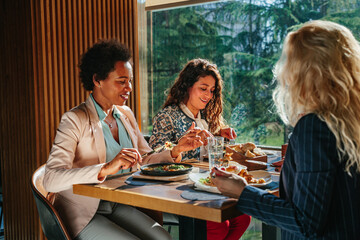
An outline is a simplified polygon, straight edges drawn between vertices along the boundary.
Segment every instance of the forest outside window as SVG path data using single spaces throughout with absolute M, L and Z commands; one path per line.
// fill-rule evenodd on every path
M 236 142 L 244 142 L 251 141 L 257 144 L 272 146 L 280 146 L 287 141 L 289 130 L 282 122 L 275 111 L 272 99 L 272 94 L 274 87 L 272 68 L 279 57 L 284 39 L 288 32 L 297 28 L 306 21 L 320 19 L 334 21 L 346 26 L 360 39 L 360 0 L 312 0 L 301 1 L 277 0 L 269 1 L 244 0 L 211 2 L 204 4 L 152 11 L 144 11 L 144 1 L 139 1 L 139 41 L 142 91 L 141 102 L 141 125 L 143 134 L 151 134 L 152 128 L 152 119 L 162 107 L 166 97 L 166 91 L 172 84 L 186 62 L 194 58 L 205 58 L 217 65 L 224 81 L 224 110 L 223 115 L 227 124 L 235 129 L 238 136 Z

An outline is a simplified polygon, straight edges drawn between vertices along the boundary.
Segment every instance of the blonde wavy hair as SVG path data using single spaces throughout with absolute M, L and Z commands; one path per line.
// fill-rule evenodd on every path
M 360 45 L 349 30 L 344 26 L 331 22 L 318 20 L 306 23 L 297 31 L 289 33 L 285 40 L 282 56 L 275 67 L 274 73 L 278 83 L 273 96 L 276 106 L 283 121 L 294 126 L 302 114 L 314 113 L 327 124 L 329 128 L 335 136 L 338 153 L 340 158 L 346 157 L 345 170 L 350 173 L 350 168 L 354 167 L 360 173 Z
M 167 97 L 167 99 L 163 106 L 163 108 L 173 104 L 180 105 L 180 103 L 186 103 L 189 98 L 189 88 L 193 86 L 199 79 L 200 77 L 211 76 L 215 79 L 215 88 L 213 97 L 202 111 L 202 113 L 209 125 L 209 131 L 215 134 L 219 132 L 221 128 L 225 127 L 224 121 L 222 117 L 223 108 L 222 95 L 222 89 L 223 81 L 219 72 L 216 65 L 211 63 L 207 60 L 198 58 L 189 61 L 184 67 L 180 73 L 173 86 L 171 87 Z

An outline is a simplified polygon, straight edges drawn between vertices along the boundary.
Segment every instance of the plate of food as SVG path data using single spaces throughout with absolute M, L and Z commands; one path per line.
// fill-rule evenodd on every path
M 238 163 L 234 161 L 229 161 L 223 160 L 223 164 L 222 166 L 218 166 L 218 168 L 224 171 L 225 171 L 237 174 L 243 169 L 247 169 L 247 167 Z M 224 159 L 226 159 L 225 156 Z
M 206 172 L 202 173 L 190 173 L 189 176 L 190 180 L 194 182 L 195 189 L 198 190 L 221 194 L 219 190 L 217 188 L 211 181 L 211 177 L 209 176 L 209 172 Z
M 153 164 L 149 164 L 145 165 L 140 168 L 142 174 L 156 176 L 169 176 L 180 175 L 189 173 L 192 169 L 192 165 L 183 163 L 157 163 Z
M 266 171 L 261 170 L 253 171 L 248 172 L 246 169 L 242 169 L 238 174 L 240 176 L 244 177 L 248 184 L 252 186 L 258 187 L 266 185 L 272 182 L 271 175 Z M 216 186 L 212 183 L 209 171 L 204 173 L 190 173 L 189 176 L 190 180 L 194 182 L 195 189 L 215 193 L 220 193 Z
M 246 171 L 241 170 L 238 174 L 239 176 L 244 177 L 248 184 L 252 186 L 259 187 L 264 186 L 272 182 L 271 174 L 268 172 L 264 170 L 259 170 L 249 171 L 249 172 L 245 170 Z

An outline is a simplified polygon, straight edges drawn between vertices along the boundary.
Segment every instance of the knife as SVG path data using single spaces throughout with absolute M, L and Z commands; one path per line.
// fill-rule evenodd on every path
M 252 160 L 245 160 L 246 162 L 253 163 L 257 164 L 262 165 L 270 166 L 272 164 L 270 163 L 260 161 Z

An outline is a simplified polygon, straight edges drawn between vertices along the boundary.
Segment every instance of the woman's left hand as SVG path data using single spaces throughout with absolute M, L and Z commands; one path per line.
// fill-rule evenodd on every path
M 234 129 L 232 128 L 224 128 L 220 130 L 220 135 L 225 138 L 231 139 L 235 139 L 237 136 L 237 135 Z
M 246 180 L 243 178 L 235 174 L 220 170 L 215 167 L 211 170 L 212 181 L 223 195 L 238 199 L 247 184 Z

